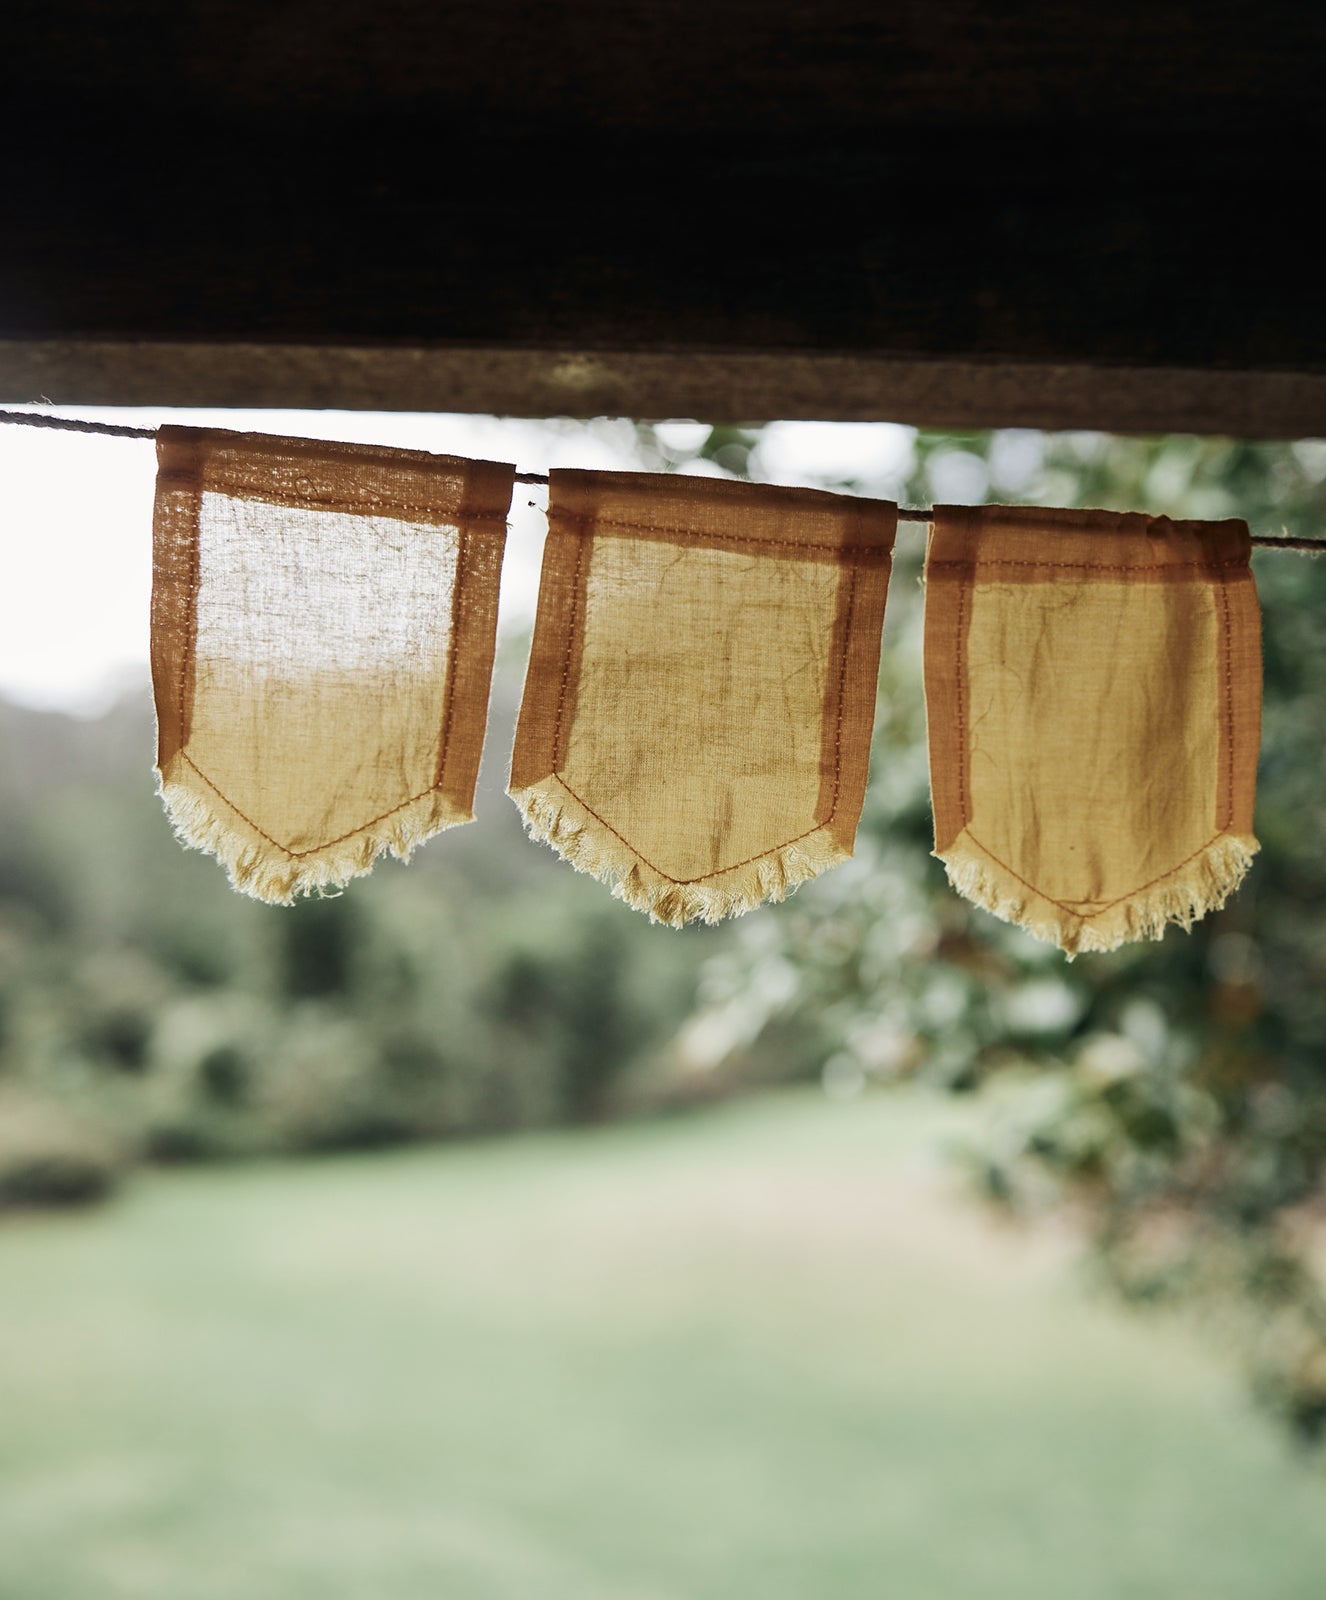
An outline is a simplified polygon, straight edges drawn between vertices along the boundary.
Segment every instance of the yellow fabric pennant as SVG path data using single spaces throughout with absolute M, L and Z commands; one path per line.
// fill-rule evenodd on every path
M 896 525 L 895 505 L 826 493 L 692 477 L 562 471 L 551 474 L 549 519 L 535 631 L 512 764 L 510 790 L 530 830 L 574 864 L 611 884 L 618 897 L 662 922 L 716 921 L 786 892 L 852 853 L 867 773 L 883 615 Z
M 237 888 L 266 901 L 288 904 L 296 894 L 335 888 L 367 870 L 384 849 L 402 858 L 437 831 L 470 819 L 487 712 L 501 562 L 514 467 L 376 447 L 167 427 L 159 435 L 152 617 L 152 666 L 158 725 L 158 770 L 164 803 L 183 842 L 218 856 Z
M 935 509 L 926 567 L 925 678 L 936 852 L 960 894 L 1068 952 L 1112 949 L 1129 940 L 1160 937 L 1170 921 L 1187 927 L 1234 892 L 1257 850 L 1253 814 L 1261 703 L 1260 621 L 1246 526 L 1240 522 L 1176 522 L 1134 514 L 1003 507 Z

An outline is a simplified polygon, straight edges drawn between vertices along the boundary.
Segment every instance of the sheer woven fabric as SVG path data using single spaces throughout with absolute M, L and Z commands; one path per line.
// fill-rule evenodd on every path
M 698 917 L 711 922 L 774 898 L 852 853 L 867 773 L 883 615 L 896 525 L 895 505 L 819 492 L 677 476 L 561 471 L 551 474 L 549 519 L 535 632 L 513 757 L 510 790 L 530 830 L 577 866 L 609 882 L 620 899 L 673 926 Z
M 369 868 L 384 849 L 404 858 L 429 835 L 470 818 L 487 714 L 501 562 L 514 467 L 376 447 L 164 427 L 159 433 L 152 615 L 152 665 L 158 727 L 158 770 L 163 801 L 183 842 L 218 856 L 238 889 L 264 900 L 288 904 L 297 893 L 338 887 Z
M 1129 940 L 1161 936 L 1168 922 L 1190 925 L 1236 889 L 1257 850 L 1252 818 L 1260 730 L 1261 679 L 1260 624 L 1247 527 L 1241 522 L 1198 523 L 1101 512 L 936 507 L 926 565 L 925 680 L 936 851 L 956 888 L 968 899 L 1068 951 L 1111 949 Z

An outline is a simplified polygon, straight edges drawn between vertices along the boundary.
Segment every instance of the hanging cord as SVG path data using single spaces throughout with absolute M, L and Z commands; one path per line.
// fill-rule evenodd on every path
M 104 436 L 150 440 L 156 437 L 158 429 L 54 417 L 35 413 L 0 411 L 0 424 L 44 428 Z M 1303 537 L 1252 535 L 1252 546 L 1316 553 L 1326 551 L 1326 540 Z M 926 523 L 932 520 L 932 507 L 898 507 L 898 517 L 901 522 Z M 545 486 L 549 481 L 547 474 L 516 471 L 515 482 Z
M 152 439 L 156 437 L 156 429 L 102 423 L 83 420 L 59 418 L 35 413 L 0 411 L 0 424 L 35 427 L 127 438 Z

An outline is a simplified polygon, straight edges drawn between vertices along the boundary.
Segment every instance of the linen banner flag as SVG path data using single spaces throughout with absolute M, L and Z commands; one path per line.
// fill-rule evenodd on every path
M 926 565 L 925 678 L 936 852 L 961 895 L 1069 952 L 1113 949 L 1126 941 L 1160 937 L 1169 921 L 1185 926 L 1223 904 L 1243 877 L 1258 846 L 1252 830 L 1261 700 L 1260 624 L 1247 527 L 1241 522 L 1198 523 L 1103 512 L 936 507 Z
M 289 904 L 296 894 L 335 888 L 367 870 L 385 849 L 400 857 L 443 828 L 469 820 L 487 713 L 501 561 L 514 467 L 383 448 L 167 427 L 159 435 L 152 613 L 152 657 L 161 795 L 182 842 L 218 856 L 238 889 L 269 902 Z
M 611 883 L 617 897 L 664 923 L 713 922 L 773 898 L 851 855 L 867 774 L 883 616 L 897 515 L 895 505 L 821 492 L 680 476 L 560 471 L 551 474 L 549 520 L 534 637 L 513 757 L 510 790 L 532 834 L 552 844 L 573 865 Z

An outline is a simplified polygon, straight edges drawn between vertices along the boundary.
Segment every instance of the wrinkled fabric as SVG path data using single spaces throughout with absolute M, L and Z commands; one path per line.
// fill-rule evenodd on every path
M 717 920 L 773 898 L 851 854 L 867 775 L 882 622 L 896 525 L 894 505 L 814 491 L 678 476 L 560 471 L 551 474 L 549 519 L 535 631 L 512 764 L 510 789 L 530 829 L 576 865 L 610 883 L 619 897 L 661 921 Z
M 936 851 L 959 893 L 1067 951 L 1111 949 L 1128 940 L 1160 936 L 1169 921 L 1189 926 L 1237 888 L 1256 850 L 1253 810 L 1261 705 L 1260 623 L 1247 528 L 1242 522 L 1176 522 L 1134 514 L 1007 507 L 936 507 L 926 563 L 925 680 Z
M 297 893 L 336 888 L 368 868 L 384 849 L 401 857 L 441 829 L 470 819 L 489 696 L 500 571 L 514 467 L 383 448 L 169 427 L 159 431 L 154 537 L 152 664 L 158 727 L 158 770 L 163 801 L 183 841 L 219 857 L 236 887 L 263 900 L 288 904 Z

